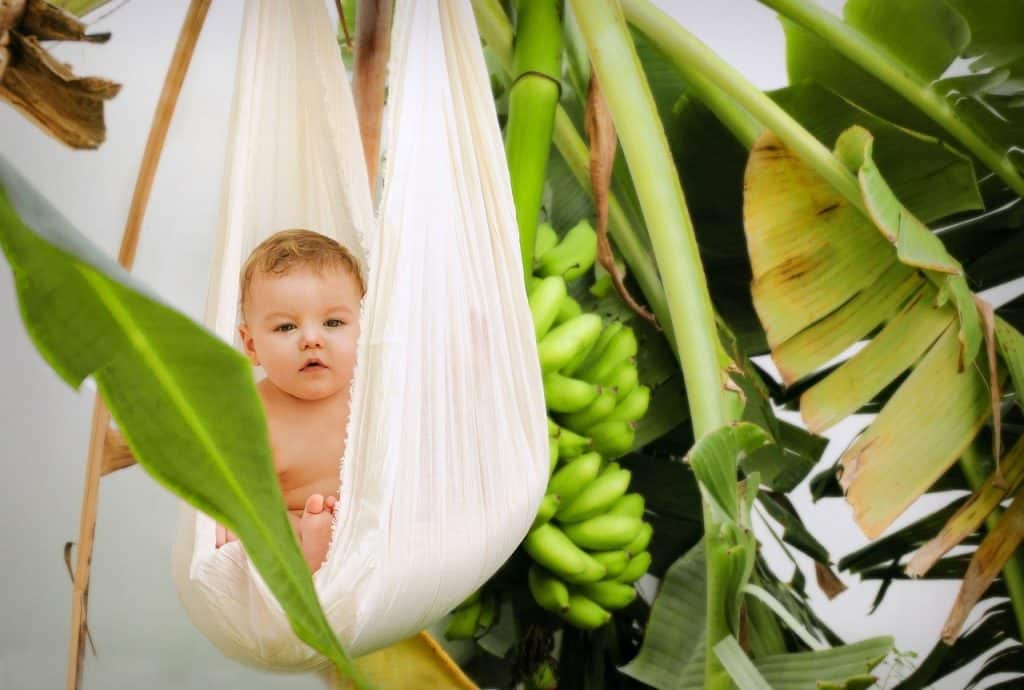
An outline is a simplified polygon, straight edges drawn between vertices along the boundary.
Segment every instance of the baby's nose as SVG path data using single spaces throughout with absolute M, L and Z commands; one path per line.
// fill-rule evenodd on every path
M 303 330 L 301 345 L 302 349 L 319 348 L 323 346 L 323 337 L 321 331 L 315 328 L 308 328 Z

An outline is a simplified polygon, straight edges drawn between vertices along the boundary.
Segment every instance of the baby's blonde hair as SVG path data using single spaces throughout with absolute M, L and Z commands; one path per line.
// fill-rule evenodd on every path
M 351 272 L 358 282 L 361 295 L 365 295 L 365 284 L 358 262 L 349 250 L 330 237 L 306 229 L 290 229 L 277 232 L 263 240 L 251 253 L 242 268 L 240 279 L 240 308 L 243 312 L 249 290 L 256 273 L 281 276 L 298 267 L 308 267 L 320 272 L 327 268 L 343 267 Z

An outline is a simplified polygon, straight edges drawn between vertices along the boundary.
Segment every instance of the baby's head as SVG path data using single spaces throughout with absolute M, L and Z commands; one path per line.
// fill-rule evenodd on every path
M 340 393 L 347 396 L 355 365 L 360 326 L 360 304 L 365 289 L 358 263 L 350 252 L 333 239 L 308 230 L 285 230 L 270 236 L 254 249 L 242 269 L 240 294 L 241 320 L 239 331 L 245 352 L 254 365 L 261 365 L 271 383 L 285 393 L 305 400 L 321 400 Z

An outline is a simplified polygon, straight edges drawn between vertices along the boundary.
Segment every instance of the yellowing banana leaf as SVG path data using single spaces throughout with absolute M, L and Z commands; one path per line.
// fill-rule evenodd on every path
M 74 389 L 90 375 L 142 467 L 161 484 L 232 530 L 242 540 L 250 557 L 285 610 L 298 637 L 330 658 L 348 677 L 356 672 L 322 612 L 308 569 L 293 532 L 272 465 L 265 418 L 254 384 L 250 365 L 244 357 L 185 316 L 168 307 L 86 240 L 0 157 L 0 244 L 13 270 L 23 320 L 41 356 Z
M 376 690 L 408 690 L 414 688 L 437 690 L 478 690 L 478 686 L 459 668 L 432 637 L 424 631 L 419 634 L 375 652 L 355 659 L 355 664 Z M 331 677 L 331 690 L 349 690 L 355 687 L 349 679 L 338 679 Z
M 873 138 L 864 128 L 851 127 L 838 140 L 835 153 L 858 177 L 869 218 L 851 206 L 802 162 L 794 158 L 772 134 L 765 134 L 753 149 L 746 177 L 745 219 L 754 274 L 753 295 L 781 371 L 789 384 L 806 376 L 876 328 L 883 326 L 870 345 L 802 394 L 800 410 L 811 431 L 822 431 L 860 408 L 909 368 L 912 372 L 866 432 L 843 454 L 841 481 L 861 529 L 874 538 L 953 464 L 990 414 L 991 402 L 981 320 L 959 265 L 945 250 L 940 241 L 897 200 L 873 161 Z

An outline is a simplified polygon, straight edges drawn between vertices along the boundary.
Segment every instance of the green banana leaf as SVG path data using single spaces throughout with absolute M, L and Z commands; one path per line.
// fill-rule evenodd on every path
M 1022 68 L 1020 47 L 1024 42 L 1024 5 L 1018 2 L 979 2 L 975 0 L 849 0 L 844 6 L 845 25 L 856 31 L 856 45 L 868 53 L 882 53 L 893 71 L 910 78 L 918 92 L 930 91 L 941 97 L 956 117 L 1020 172 L 1023 164 L 1014 153 L 1024 138 L 1024 111 L 1019 107 L 1024 91 L 1019 79 Z M 911 103 L 912 94 L 898 92 L 837 51 L 833 42 L 824 40 L 792 22 L 784 20 L 787 42 L 787 63 L 791 82 L 813 79 L 861 107 L 904 127 L 949 139 L 942 127 Z M 950 68 L 958 58 L 971 59 L 969 75 L 949 76 Z M 771 0 L 761 0 L 789 16 L 789 9 Z M 1001 190 L 993 190 L 1000 196 L 1006 196 Z
M 650 616 L 647 634 L 638 655 L 619 671 L 658 690 L 698 690 L 703 687 L 703 673 L 705 649 L 704 626 L 704 604 L 706 595 L 705 556 L 701 542 L 680 558 L 666 573 Z M 884 658 L 892 647 L 892 638 L 882 637 L 820 651 L 765 656 L 752 662 L 756 670 L 774 690 L 816 690 L 822 687 L 868 687 L 862 683 L 868 671 Z M 832 684 L 819 686 L 819 681 Z
M 129 274 L 94 247 L 4 160 L 0 157 L 0 243 L 13 270 L 23 321 L 39 352 L 68 385 L 76 389 L 90 375 L 141 465 L 157 482 L 222 523 L 239 536 L 250 557 L 285 610 L 297 636 L 329 657 L 347 676 L 355 673 L 348 657 L 327 623 L 286 513 L 283 498 L 272 465 L 265 418 L 253 381 L 251 366 L 243 356 L 186 317 L 165 305 Z

